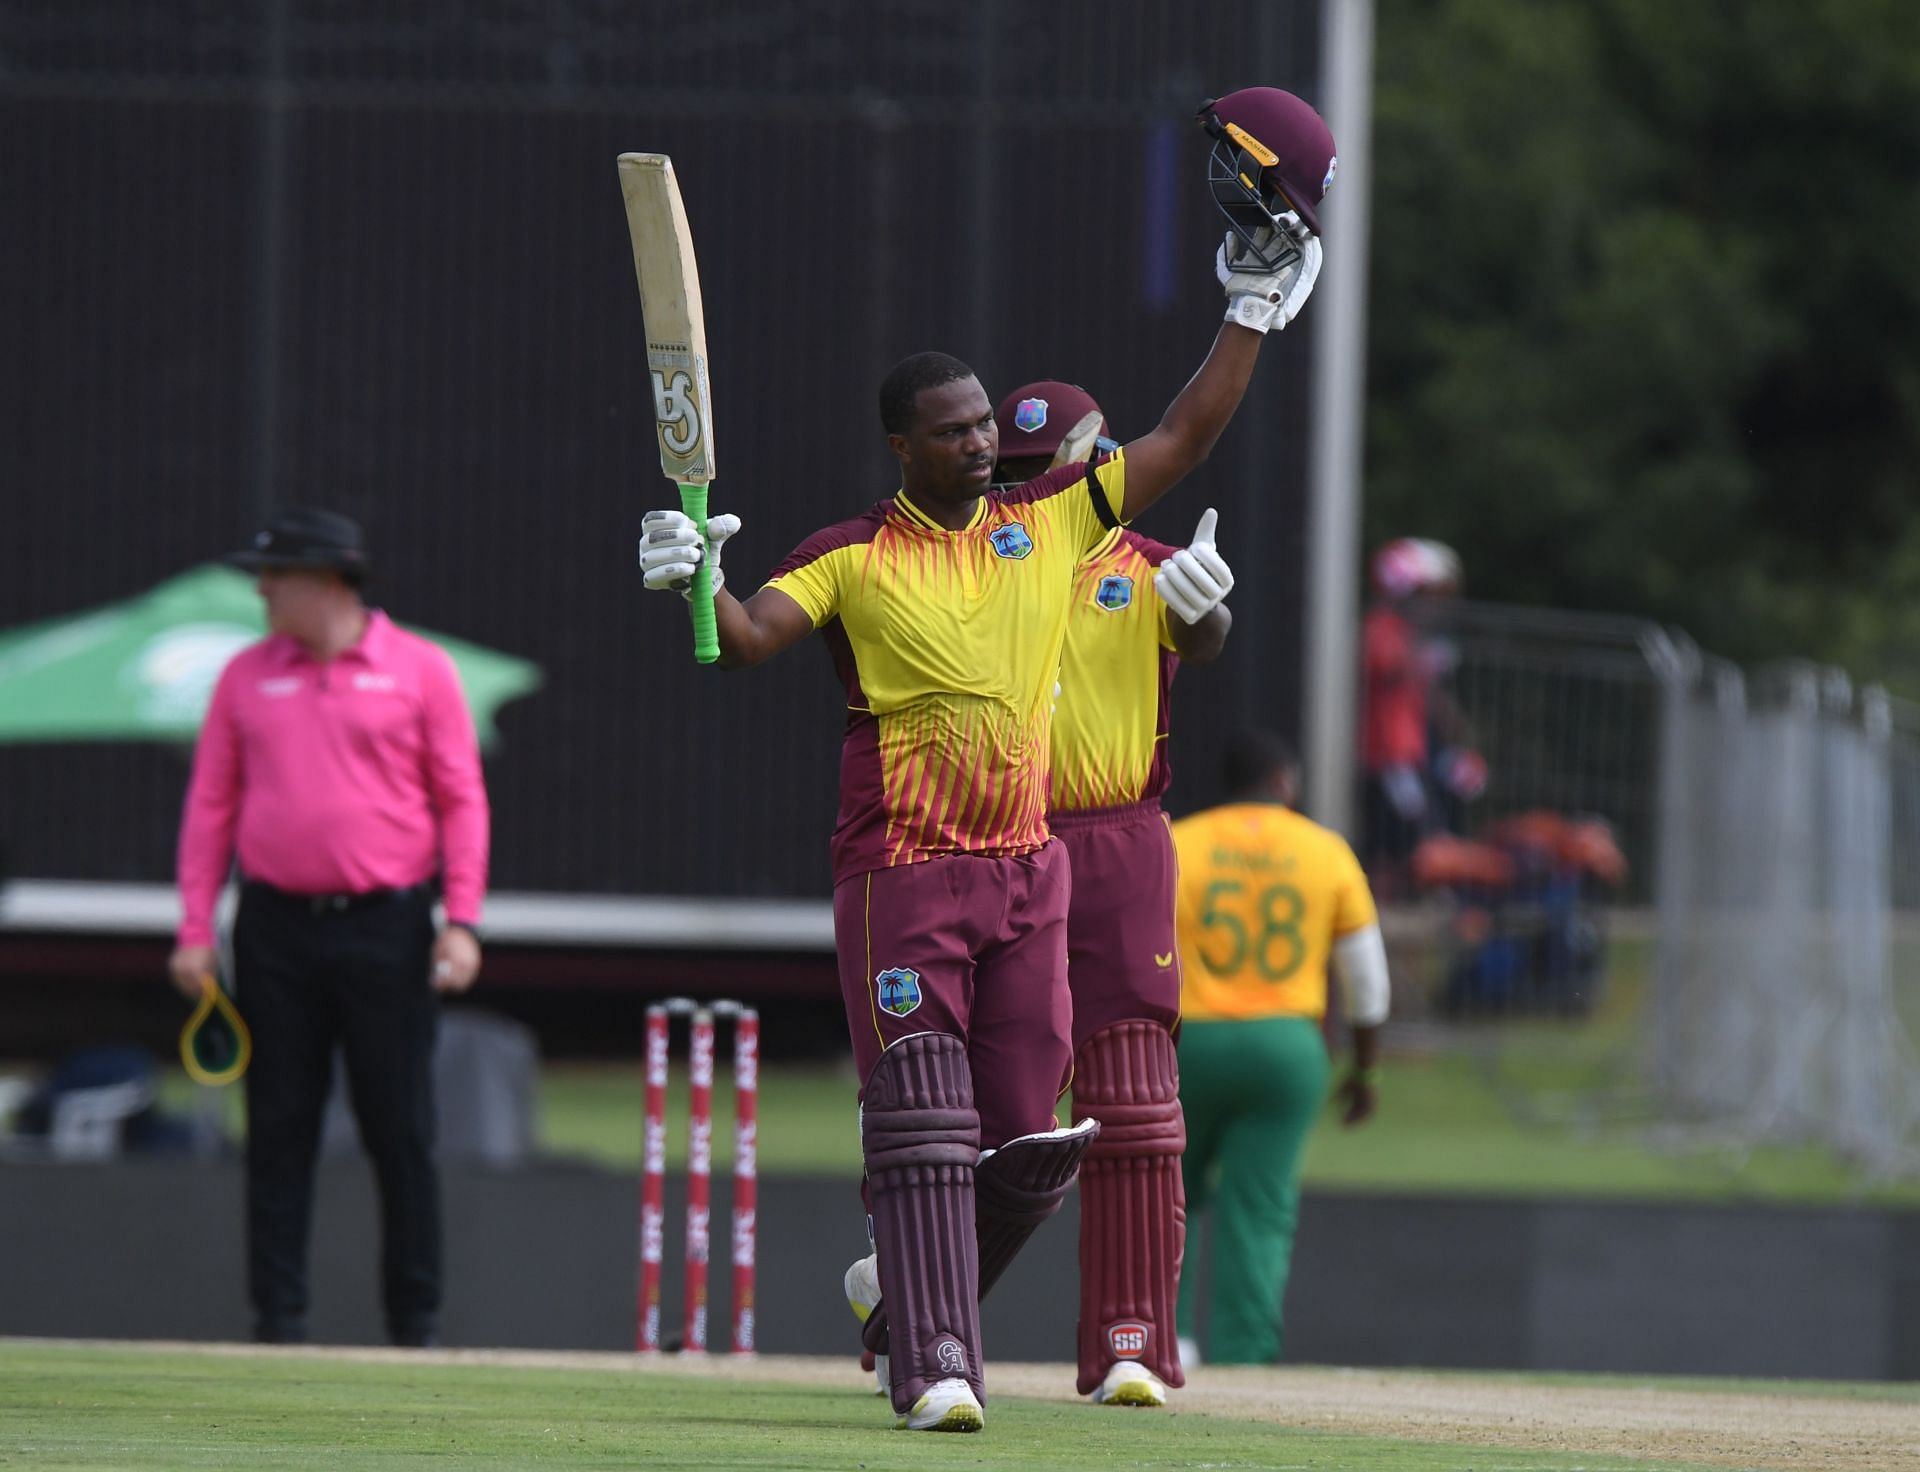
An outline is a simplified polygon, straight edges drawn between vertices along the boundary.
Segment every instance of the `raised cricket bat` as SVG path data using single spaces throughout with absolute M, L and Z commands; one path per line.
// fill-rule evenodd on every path
M 1091 459 L 1103 416 L 1098 409 L 1088 412 L 1071 428 L 1058 447 L 1050 463 L 1050 469 Z
M 618 165 L 642 307 L 662 470 L 679 487 L 682 509 L 704 533 L 714 466 L 710 389 L 702 297 L 690 228 L 670 157 L 655 153 L 621 153 Z M 714 663 L 719 655 L 710 567 L 704 559 L 694 576 L 691 601 L 696 660 Z

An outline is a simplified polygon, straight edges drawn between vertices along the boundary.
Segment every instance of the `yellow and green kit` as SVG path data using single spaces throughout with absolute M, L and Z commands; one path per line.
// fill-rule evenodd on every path
M 1172 826 L 1180 870 L 1176 915 L 1182 974 L 1182 1028 L 1177 1047 L 1188 1141 L 1183 1167 L 1189 1215 L 1215 1212 L 1206 1358 L 1211 1363 L 1271 1363 L 1283 1349 L 1281 1309 L 1298 1215 L 1300 1163 L 1306 1139 L 1327 1095 L 1330 1067 L 1322 1029 L 1328 998 L 1328 962 L 1335 940 L 1378 922 L 1362 868 L 1343 838 L 1277 803 L 1232 803 L 1193 815 Z M 1178 1310 L 1179 1333 L 1195 1338 L 1198 1304 L 1195 1274 L 1183 1273 Z

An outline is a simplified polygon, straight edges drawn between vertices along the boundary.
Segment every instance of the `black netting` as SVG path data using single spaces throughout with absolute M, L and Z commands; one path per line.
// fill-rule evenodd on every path
M 825 889 L 841 705 L 824 650 L 804 649 L 746 677 L 696 669 L 681 611 L 642 593 L 632 551 L 642 510 L 673 498 L 656 465 L 637 300 L 613 161 L 625 149 L 673 152 L 699 246 L 713 356 L 720 508 L 746 517 L 726 559 L 736 586 L 749 586 L 807 532 L 868 505 L 894 487 L 872 397 L 881 374 L 905 353 L 937 344 L 973 362 L 992 396 L 1019 378 L 1067 377 L 1096 391 L 1123 437 L 1144 432 L 1202 356 L 1219 316 L 1203 138 L 1187 119 L 1199 97 L 1258 78 L 1314 95 L 1314 6 L 1145 4 L 470 4 L 0 0 L 0 325 L 5 537 L 0 539 L 0 628 L 121 598 L 240 544 L 267 505 L 329 504 L 366 522 L 378 567 L 376 595 L 399 617 L 536 659 L 547 686 L 503 712 L 490 771 L 499 888 L 808 895 Z M 1175 807 L 1209 799 L 1220 735 L 1241 719 L 1296 726 L 1309 319 L 1272 343 L 1249 403 L 1202 473 L 1142 529 L 1182 542 L 1203 505 L 1219 505 L 1223 546 L 1241 568 L 1233 657 L 1177 687 Z M 167 879 L 184 777 L 183 755 L 159 749 L 0 747 L 0 839 L 20 876 Z

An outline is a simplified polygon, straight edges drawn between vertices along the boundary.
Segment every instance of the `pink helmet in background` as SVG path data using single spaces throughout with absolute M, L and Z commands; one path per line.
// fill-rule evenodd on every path
M 1377 593 L 1396 602 L 1421 593 L 1458 592 L 1462 581 L 1462 566 L 1458 555 L 1447 545 L 1434 540 L 1418 538 L 1399 538 L 1384 544 L 1375 554 L 1372 565 L 1372 580 Z

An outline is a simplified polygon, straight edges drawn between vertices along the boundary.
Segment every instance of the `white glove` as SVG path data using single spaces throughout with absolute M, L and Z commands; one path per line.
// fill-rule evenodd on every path
M 1215 546 L 1216 511 L 1209 507 L 1202 515 L 1189 546 L 1174 553 L 1155 569 L 1153 587 L 1175 616 L 1189 626 L 1197 624 L 1225 598 L 1234 585 L 1234 576 Z
M 693 577 L 703 558 L 711 562 L 713 591 L 719 592 L 724 580 L 720 564 L 722 545 L 742 527 L 738 515 L 726 514 L 708 519 L 703 540 L 693 520 L 677 509 L 648 511 L 642 520 L 643 534 L 639 544 L 639 559 L 645 587 L 650 590 L 672 589 L 690 598 Z
M 1315 286 L 1322 262 L 1321 242 L 1299 225 L 1297 216 L 1289 213 L 1281 217 L 1295 248 L 1278 271 L 1265 272 L 1237 234 L 1229 231 L 1216 255 L 1216 275 L 1229 298 L 1228 320 L 1264 334 L 1271 328 L 1283 328 L 1300 313 Z M 1254 235 L 1261 253 L 1271 255 L 1273 245 L 1282 240 L 1283 231 L 1264 227 Z

